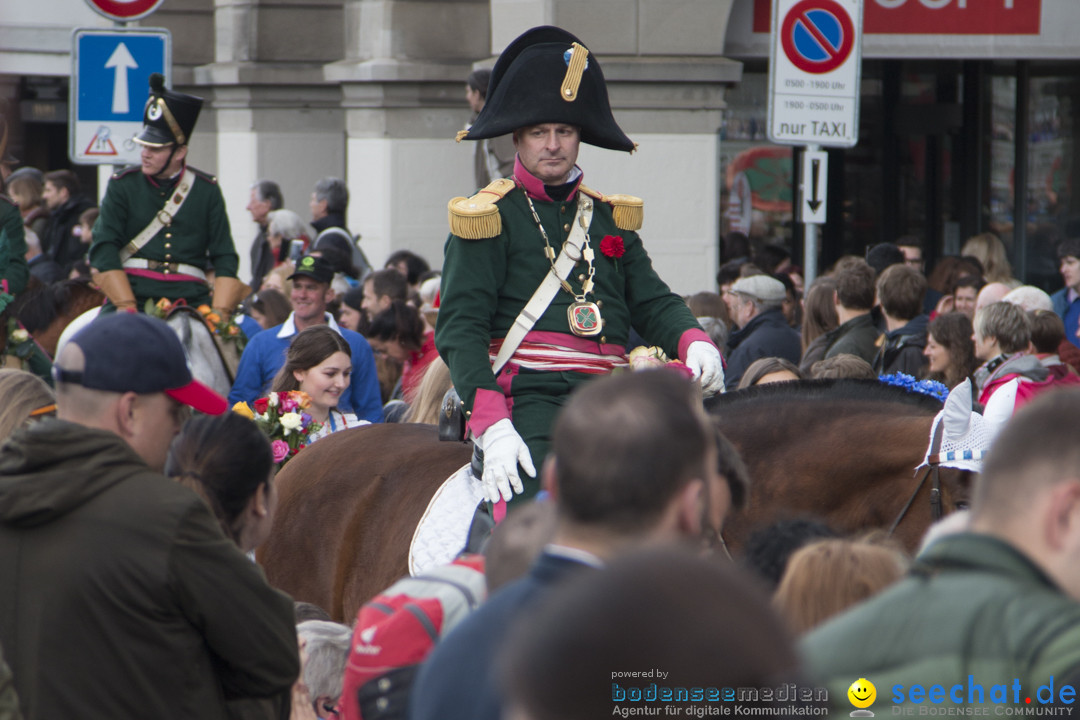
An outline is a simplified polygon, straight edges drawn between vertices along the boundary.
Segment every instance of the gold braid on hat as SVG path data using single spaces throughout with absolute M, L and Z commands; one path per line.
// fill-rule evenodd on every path
M 564 101 L 571 102 L 576 100 L 577 95 L 583 73 L 587 65 L 589 51 L 583 46 L 574 41 L 566 73 L 560 91 L 560 96 Z
M 178 146 L 186 144 L 186 138 L 180 126 L 171 112 L 163 97 L 158 96 L 153 101 L 161 111 L 170 129 L 177 141 Z

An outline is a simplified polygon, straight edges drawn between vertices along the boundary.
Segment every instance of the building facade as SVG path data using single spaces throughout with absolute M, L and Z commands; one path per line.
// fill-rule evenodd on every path
M 829 220 L 823 228 L 821 266 L 826 267 L 844 254 L 862 254 L 869 245 L 913 235 L 922 240 L 929 264 L 942 255 L 959 253 L 966 237 L 993 231 L 1007 244 L 1015 276 L 1053 290 L 1062 286 L 1056 269 L 1055 246 L 1065 236 L 1080 236 L 1080 132 L 1075 121 L 1080 92 L 1080 45 L 1071 29 L 1080 24 L 1080 4 L 1064 0 L 865 0 L 859 143 L 854 149 L 830 151 Z M 792 149 L 773 145 L 765 139 L 771 0 L 736 2 L 728 26 L 725 53 L 744 64 L 742 82 L 728 94 L 722 145 L 723 231 L 746 230 L 800 246 L 800 226 L 791 224 Z M 749 176 L 758 186 L 749 189 L 746 168 L 765 170 Z
M 771 0 L 186 0 L 164 0 L 158 10 L 137 25 L 168 28 L 173 38 L 172 86 L 207 99 L 192 145 L 192 163 L 219 175 L 241 256 L 256 232 L 244 208 L 251 183 L 266 177 L 282 185 L 287 207 L 306 217 L 311 187 L 326 174 L 345 177 L 353 195 L 347 220 L 373 263 L 396 249 L 412 249 L 439 266 L 449 197 L 472 193 L 472 144 L 452 141 L 469 118 L 463 80 L 473 67 L 488 66 L 512 38 L 534 24 L 558 24 L 580 36 L 602 60 L 616 118 L 640 148 L 632 156 L 583 146 L 581 161 L 590 187 L 646 198 L 644 237 L 661 273 L 682 294 L 714 288 L 720 234 L 738 229 L 761 241 L 787 244 L 800 260 L 802 229 L 793 219 L 795 149 L 770 144 L 765 136 Z M 1080 46 L 1070 29 L 1080 24 L 1080 4 L 1069 0 L 865 0 L 859 145 L 830 151 L 828 220 L 822 231 L 820 268 L 875 243 L 914 234 L 923 240 L 927 259 L 958 252 L 966 237 L 989 230 L 1005 239 L 1017 275 L 1052 289 L 1057 283 L 1052 247 L 1061 236 L 1078 234 L 1080 150 L 1074 112 L 1080 90 Z M 26 163 L 45 169 L 67 166 L 67 104 L 72 28 L 110 26 L 81 0 L 0 1 L 0 91 L 15 129 L 14 150 Z M 85 165 L 76 171 L 101 194 L 107 173 Z
M 244 209 L 252 182 L 265 177 L 281 184 L 287 206 L 305 216 L 312 187 L 324 175 L 345 177 L 352 195 L 347 221 L 371 261 L 378 264 L 394 249 L 412 249 L 439 266 L 447 232 L 446 205 L 451 197 L 473 193 L 472 143 L 455 144 L 454 135 L 469 119 L 464 80 L 473 67 L 490 66 L 498 52 L 523 30 L 538 24 L 557 24 L 579 35 L 602 60 L 616 117 L 640 149 L 631 156 L 583 146 L 581 161 L 589 185 L 604 192 L 638 195 L 646 199 L 645 239 L 660 271 L 682 293 L 713 287 L 717 259 L 720 129 L 726 89 L 738 82 L 742 66 L 725 58 L 723 44 L 732 0 L 294 0 L 167 0 L 139 26 L 169 28 L 173 39 L 172 86 L 207 99 L 192 143 L 191 163 L 219 175 L 241 257 L 256 231 Z M 48 169 L 66 164 L 66 109 L 72 27 L 110 25 L 78 0 L 48 0 L 29 10 L 12 0 L 0 0 L 5 25 L 0 34 L 0 92 L 20 111 L 15 149 L 27 163 Z M 94 183 L 97 170 L 83 167 L 80 173 Z

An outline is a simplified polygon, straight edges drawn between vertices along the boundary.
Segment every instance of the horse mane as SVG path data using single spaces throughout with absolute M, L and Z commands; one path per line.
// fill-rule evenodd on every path
M 750 406 L 830 401 L 835 402 L 897 405 L 920 414 L 933 415 L 941 410 L 943 403 L 935 398 L 874 380 L 856 379 L 814 379 L 760 385 L 716 396 L 706 401 L 705 406 L 710 413 L 717 414 Z
M 12 305 L 12 311 L 26 330 L 32 334 L 45 330 L 74 304 L 81 301 L 89 295 L 99 295 L 98 291 L 90 287 L 88 281 L 67 279 L 50 284 L 45 284 L 34 279 L 23 292 L 18 295 Z

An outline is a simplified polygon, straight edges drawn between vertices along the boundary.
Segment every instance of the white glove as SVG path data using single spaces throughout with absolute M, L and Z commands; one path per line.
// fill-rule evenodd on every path
M 710 396 L 724 392 L 725 382 L 722 362 L 720 354 L 716 347 L 710 343 L 702 341 L 694 341 L 687 347 L 685 363 L 693 373 L 694 379 L 700 379 L 704 396 Z
M 508 502 L 515 493 L 519 494 L 523 492 L 523 486 L 518 471 L 519 464 L 531 478 L 536 476 L 536 471 L 528 448 L 509 420 L 504 418 L 489 426 L 475 441 L 484 453 L 482 485 L 485 499 L 493 503 L 499 502 L 500 497 Z

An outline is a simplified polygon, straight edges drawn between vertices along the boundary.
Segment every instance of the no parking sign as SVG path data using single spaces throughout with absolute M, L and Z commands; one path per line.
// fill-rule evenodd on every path
M 782 144 L 851 147 L 858 142 L 859 83 L 861 75 L 862 0 L 773 0 L 768 135 L 773 142 Z

